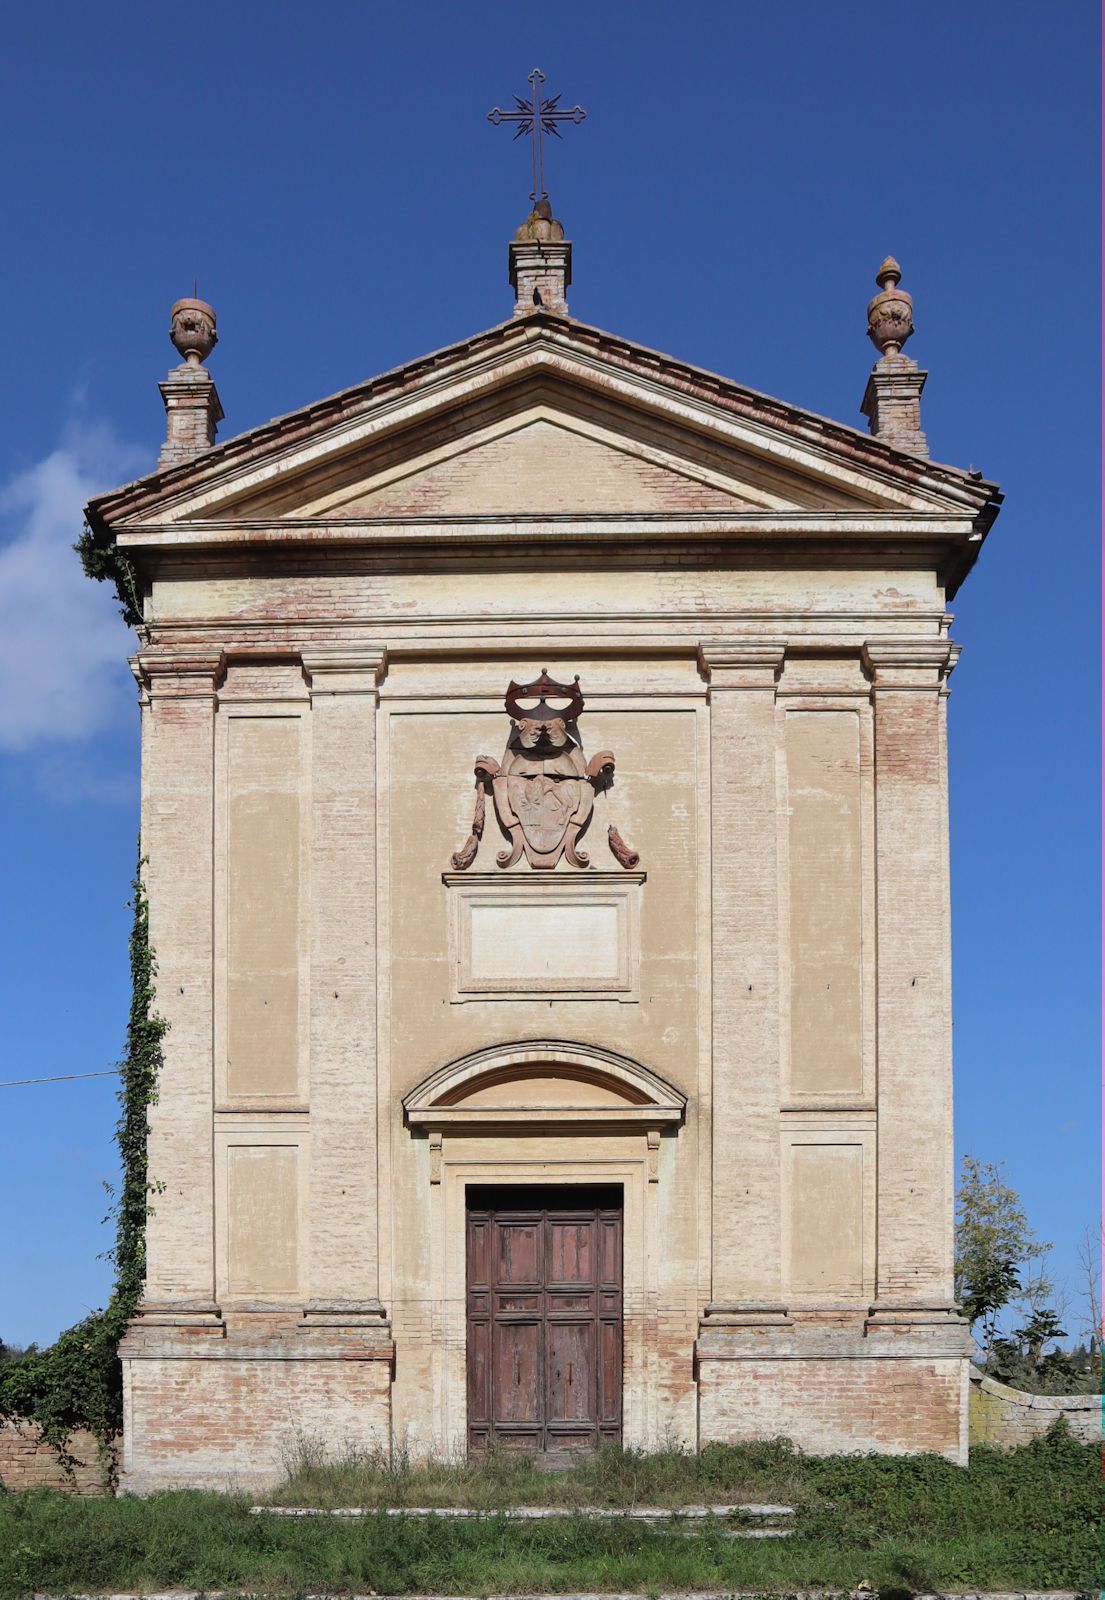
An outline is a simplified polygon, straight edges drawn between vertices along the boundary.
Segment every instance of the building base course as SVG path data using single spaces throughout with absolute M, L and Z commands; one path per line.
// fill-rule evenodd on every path
M 261 1489 L 280 1481 L 302 1447 L 323 1440 L 329 1453 L 359 1452 L 390 1454 L 393 1349 L 386 1325 L 316 1326 L 279 1318 L 259 1317 L 198 1329 L 134 1324 L 121 1349 L 124 1380 L 125 1445 L 119 1484 L 121 1491 L 142 1494 L 170 1488 Z
M 849 1453 L 913 1454 L 934 1452 L 960 1466 L 968 1463 L 968 1441 L 964 1424 L 968 1337 L 964 1323 L 950 1316 L 928 1322 L 882 1321 L 876 1316 L 860 1319 L 744 1322 L 739 1316 L 720 1322 L 707 1316 L 695 1350 L 699 1382 L 699 1442 L 733 1443 L 784 1436 L 800 1450 L 817 1455 Z

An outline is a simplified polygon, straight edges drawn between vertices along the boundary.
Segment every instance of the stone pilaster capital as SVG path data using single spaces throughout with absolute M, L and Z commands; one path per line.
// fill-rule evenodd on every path
M 382 648 L 346 647 L 331 647 L 304 652 L 300 658 L 311 701 L 318 697 L 340 695 L 370 695 L 375 698 L 386 671 L 386 651 Z
M 130 661 L 131 669 L 137 681 L 145 704 L 160 700 L 203 700 L 213 705 L 226 668 L 226 657 L 223 651 L 204 648 L 164 650 L 152 648 L 140 650 Z
M 862 663 L 876 694 L 886 690 L 901 690 L 919 692 L 943 691 L 958 659 L 960 647 L 951 643 L 947 638 L 930 639 L 888 638 L 865 641 L 862 650 Z
M 774 690 L 782 672 L 786 647 L 783 641 L 763 639 L 701 640 L 698 647 L 698 660 L 700 671 L 710 686 L 711 696 L 719 690 Z

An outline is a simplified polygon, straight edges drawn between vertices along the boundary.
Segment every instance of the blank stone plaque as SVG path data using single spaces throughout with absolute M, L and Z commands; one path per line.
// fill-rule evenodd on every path
M 637 1001 L 638 995 L 639 902 L 644 872 L 592 873 L 444 875 L 449 900 L 453 1000 L 573 998 Z

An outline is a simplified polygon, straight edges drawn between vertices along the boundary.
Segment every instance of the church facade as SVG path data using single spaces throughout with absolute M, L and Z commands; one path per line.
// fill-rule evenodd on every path
M 162 385 L 169 430 L 157 471 L 88 507 L 91 535 L 126 571 L 143 614 L 134 666 L 142 709 L 142 841 L 166 1055 L 148 1141 L 153 1196 L 145 1297 L 124 1341 L 124 1487 L 271 1482 L 294 1439 L 441 1455 L 503 1446 L 559 1458 L 609 1442 L 641 1447 L 786 1435 L 806 1451 L 932 1451 L 965 1462 L 968 1332 L 954 1304 L 946 698 L 955 657 L 946 605 L 973 562 L 1001 498 L 979 475 L 930 462 L 920 424 L 921 371 L 903 352 L 911 307 L 888 260 L 869 317 L 879 354 L 863 401 L 871 433 L 828 421 L 574 320 L 566 308 L 572 249 L 546 206 L 537 206 L 509 248 L 516 312 L 501 326 L 220 444 L 221 405 L 206 366 L 215 313 L 198 300 L 174 307 L 173 339 L 184 359 Z

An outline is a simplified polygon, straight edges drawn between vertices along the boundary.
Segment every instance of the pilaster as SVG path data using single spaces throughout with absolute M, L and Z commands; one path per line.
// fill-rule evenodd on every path
M 225 665 L 220 651 L 171 651 L 141 650 L 134 664 L 143 699 L 143 787 L 141 835 L 151 945 L 156 963 L 156 1009 L 169 1025 L 163 1044 L 164 1066 L 149 1117 L 149 1181 L 156 1186 L 147 1227 L 147 1263 L 143 1310 L 152 1315 L 157 1309 L 202 1320 L 214 1314 L 213 1055 L 213 782 L 216 691 Z
M 779 919 L 775 703 L 785 647 L 779 640 L 703 641 L 699 650 L 701 669 L 708 680 L 710 704 L 713 1108 L 712 1157 L 713 1230 L 711 1300 L 705 1318 L 780 1321 L 780 1187 L 779 1120 L 780 1072 Z
M 311 1130 L 310 1296 L 304 1317 L 309 1326 L 379 1319 L 377 1147 L 376 716 L 384 651 L 334 647 L 304 654 L 303 668 L 311 700 L 310 1126 Z
M 867 641 L 862 655 L 872 682 L 875 734 L 878 1064 L 877 1291 L 874 1315 L 895 1317 L 951 1305 L 954 1195 L 950 989 L 950 904 L 947 837 L 946 682 L 958 652 L 946 639 Z

